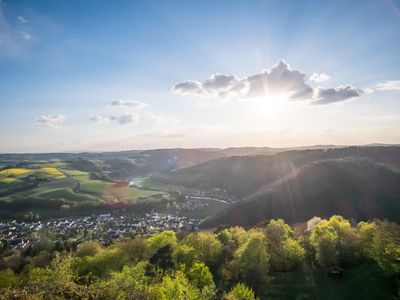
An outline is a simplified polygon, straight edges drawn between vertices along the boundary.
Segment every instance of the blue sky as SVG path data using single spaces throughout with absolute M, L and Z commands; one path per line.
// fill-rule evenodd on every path
M 287 146 L 322 144 L 400 143 L 400 0 L 349 1 L 37 1 L 2 1 L 0 5 L 0 117 L 2 121 L 0 132 L 0 152 L 94 151 L 172 147 Z

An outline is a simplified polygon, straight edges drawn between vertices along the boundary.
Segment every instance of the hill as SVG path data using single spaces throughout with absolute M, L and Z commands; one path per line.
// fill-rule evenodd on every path
M 340 149 L 289 151 L 271 155 L 222 158 L 200 164 L 195 166 L 173 171 L 158 177 L 157 180 L 179 185 L 202 188 L 212 188 L 216 187 L 226 189 L 243 200 L 205 221 L 203 226 L 214 226 L 222 224 L 239 225 L 252 225 L 263 219 L 283 217 L 291 222 L 305 221 L 315 215 L 325 216 L 338 213 L 348 217 L 360 219 L 365 219 L 377 217 L 398 220 L 400 209 L 400 147 L 350 147 Z

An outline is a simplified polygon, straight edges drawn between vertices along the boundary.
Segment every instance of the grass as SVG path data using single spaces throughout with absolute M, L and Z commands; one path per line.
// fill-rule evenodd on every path
M 43 192 L 36 194 L 39 196 L 53 198 L 62 198 L 68 200 L 81 202 L 82 201 L 93 201 L 94 199 L 88 195 L 83 194 L 79 193 L 75 193 L 69 188 L 55 188 L 57 189 L 53 189 L 49 190 L 47 189 Z
M 392 294 L 391 282 L 386 278 L 382 272 L 375 264 L 365 263 L 358 266 L 346 270 L 342 278 L 331 278 L 326 274 L 326 270 L 314 268 L 310 265 L 305 264 L 301 269 L 296 271 L 276 274 L 265 289 L 266 293 L 264 298 L 271 299 L 322 299 L 326 300 L 347 299 L 361 299 L 365 300 L 374 299 L 395 299 Z

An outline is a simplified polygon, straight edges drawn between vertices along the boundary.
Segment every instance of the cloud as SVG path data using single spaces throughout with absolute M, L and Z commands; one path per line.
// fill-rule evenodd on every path
M 23 38 L 27 40 L 31 40 L 33 37 L 34 36 L 30 33 L 25 31 L 19 31 L 19 32 Z
M 22 16 L 18 16 L 18 20 L 22 23 L 28 23 L 29 21 L 25 18 Z
M 110 103 L 112 104 L 110 105 L 120 107 L 125 107 L 137 109 L 141 109 L 145 107 L 150 106 L 146 103 L 145 103 L 133 100 L 116 100 Z
M 283 96 L 290 100 L 302 101 L 306 101 L 311 104 L 326 104 L 343 101 L 360 96 L 363 91 L 355 88 L 350 85 L 327 89 L 321 88 L 315 88 L 306 82 L 306 75 L 297 70 L 293 70 L 284 60 L 281 60 L 270 69 L 265 69 L 261 73 L 242 78 L 242 79 L 234 75 L 228 75 L 216 74 L 212 75 L 204 82 L 189 80 L 181 82 L 172 87 L 172 91 L 179 94 L 187 96 L 189 95 L 202 98 L 215 98 L 221 100 L 233 98 L 243 99 L 267 97 L 271 95 Z M 326 74 L 320 73 L 315 73 L 309 77 L 311 82 L 317 83 L 331 78 Z
M 296 70 L 292 70 L 290 66 L 283 60 L 281 60 L 269 70 L 265 70 L 260 74 L 250 76 L 245 79 L 249 84 L 249 90 L 245 97 L 249 98 L 266 96 L 271 95 L 283 95 L 294 100 L 304 100 L 311 99 L 314 90 L 305 82 L 305 75 Z
M 116 118 L 114 117 L 109 117 L 99 116 L 95 116 L 91 118 L 90 119 L 90 120 L 96 123 L 100 124 L 104 124 L 108 123 Z
M 345 86 L 340 86 L 336 88 L 318 88 L 315 93 L 314 98 L 316 100 L 311 103 L 315 104 L 328 104 L 332 103 L 345 101 L 350 99 L 359 97 L 363 92 L 362 90 L 349 85 Z
M 381 82 L 377 84 L 372 88 L 375 90 L 385 91 L 388 90 L 400 90 L 400 80 L 396 80 L 398 81 L 387 81 Z
M 128 114 L 124 114 L 119 117 L 118 116 L 118 120 L 119 124 L 123 125 L 130 124 L 134 124 L 138 123 L 139 119 L 139 116 L 136 114 L 130 113 Z
M 151 112 L 147 112 L 146 117 L 155 125 L 160 125 L 175 124 L 179 123 L 179 119 L 178 121 L 176 118 L 157 115 Z
M 313 73 L 309 78 L 310 81 L 312 82 L 319 83 L 330 79 L 330 76 L 328 74 L 322 73 Z
M 228 99 L 236 97 L 242 97 L 246 93 L 247 89 L 246 83 L 234 75 L 212 74 L 206 81 L 202 83 L 195 81 L 190 80 L 182 82 L 177 84 L 173 87 L 173 92 L 184 95 L 194 95 L 200 97 L 207 98 L 211 98 Z
M 56 114 L 54 115 L 43 115 L 37 118 L 36 117 L 36 122 L 39 127 L 44 127 L 58 129 L 56 128 L 61 128 L 60 124 L 64 123 L 64 122 L 66 118 L 63 114 Z

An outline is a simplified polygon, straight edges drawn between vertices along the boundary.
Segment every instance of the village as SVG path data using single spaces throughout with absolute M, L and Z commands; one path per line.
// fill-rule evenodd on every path
M 88 240 L 93 240 L 101 243 L 106 244 L 115 239 L 126 237 L 132 237 L 136 235 L 146 235 L 167 230 L 172 230 L 176 232 L 183 231 L 197 231 L 201 220 L 182 216 L 176 216 L 165 214 L 152 213 L 139 216 L 113 216 L 110 214 L 103 214 L 96 216 L 76 218 L 61 218 L 48 221 L 27 222 L 7 221 L 0 222 L 0 249 L 24 249 L 40 242 L 42 234 L 50 234 L 57 239 L 65 240 L 66 239 L 75 238 L 75 242 L 78 244 Z

